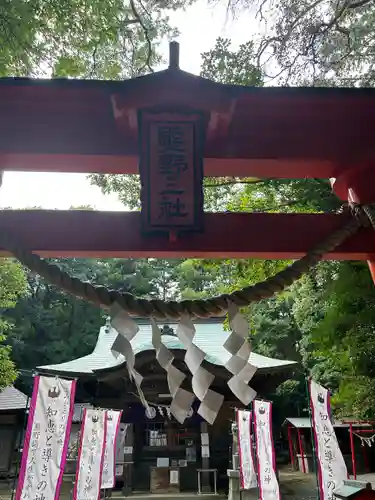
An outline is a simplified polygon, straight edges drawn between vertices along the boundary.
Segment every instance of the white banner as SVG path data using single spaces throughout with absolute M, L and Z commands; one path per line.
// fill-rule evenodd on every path
M 317 458 L 319 471 L 320 500 L 333 500 L 333 494 L 334 490 L 342 485 L 344 481 L 348 477 L 346 465 L 331 421 L 330 408 L 330 395 L 328 390 L 311 380 L 310 381 L 310 400 Z
M 270 402 L 254 400 L 254 419 L 258 467 L 259 497 L 260 500 L 280 500 L 280 492 L 276 472 L 276 464 L 272 432 L 272 406 Z
M 122 411 L 107 410 L 106 433 L 106 442 L 105 446 L 103 467 L 101 481 L 101 489 L 109 489 L 115 487 L 116 477 L 115 479 L 116 471 L 116 446 Z
M 253 459 L 253 451 L 251 433 L 251 423 L 252 413 L 249 411 L 241 410 L 237 410 L 238 444 L 240 467 L 240 472 L 241 488 L 246 489 L 255 488 L 257 485 L 257 479 Z
M 76 477 L 73 494 L 73 500 L 98 500 L 100 492 L 101 475 L 103 467 L 106 436 L 106 427 L 107 413 L 105 410 L 89 409 L 85 409 L 81 431 L 80 444 L 78 454 Z
M 49 377 L 36 376 L 34 380 L 34 387 L 30 407 L 17 489 L 15 499 L 20 500 L 40 499 L 47 500 L 57 500 L 59 496 L 68 449 L 70 429 L 72 420 L 76 385 L 76 381 Z

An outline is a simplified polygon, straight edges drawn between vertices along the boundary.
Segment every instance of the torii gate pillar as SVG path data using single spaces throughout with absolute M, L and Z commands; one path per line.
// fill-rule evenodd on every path
M 368 165 L 366 165 L 361 168 L 351 168 L 344 171 L 336 178 L 331 178 L 330 180 L 333 191 L 341 200 L 359 204 L 375 204 L 375 194 L 374 190 L 375 184 L 375 169 Z M 374 285 L 375 283 L 375 260 L 368 260 L 367 262 Z

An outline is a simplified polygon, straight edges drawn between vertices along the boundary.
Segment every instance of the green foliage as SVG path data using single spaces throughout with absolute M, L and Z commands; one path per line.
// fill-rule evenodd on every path
M 338 390 L 335 396 L 334 402 L 341 416 L 350 413 L 354 416 L 361 417 L 368 417 L 375 414 L 374 385 L 375 335 L 373 326 L 375 321 L 375 306 L 373 285 L 366 263 L 350 263 L 346 262 L 338 265 L 333 280 L 325 282 L 325 290 L 321 295 L 321 299 L 324 310 L 324 315 L 311 331 L 311 339 L 315 348 L 316 355 L 329 360 L 330 369 L 329 373 L 337 375 L 331 381 L 334 389 Z
M 231 41 L 228 39 L 218 38 L 213 49 L 202 54 L 202 63 L 201 76 L 220 83 L 235 85 L 255 86 L 257 87 L 262 86 L 263 82 L 262 74 L 255 64 L 254 49 L 254 44 L 250 41 L 241 45 L 237 51 L 230 50 Z
M 17 303 L 16 307 L 5 314 L 13 320 L 15 326 L 7 337 L 13 351 L 12 355 L 17 365 L 25 369 L 33 369 L 39 365 L 61 362 L 88 354 L 94 347 L 99 329 L 105 322 L 105 312 L 86 302 L 69 295 L 46 283 L 32 273 L 28 273 L 28 294 Z M 55 259 L 51 261 L 81 280 L 104 284 L 109 287 L 140 296 L 157 297 L 165 283 L 148 260 L 121 259 L 105 260 L 75 259 Z
M 256 50 L 258 63 L 263 70 L 265 79 L 281 84 L 327 86 L 335 85 L 344 86 L 373 86 L 375 79 L 373 56 L 375 44 L 375 37 L 373 28 L 375 16 L 375 6 L 373 0 L 343 0 L 339 2 L 335 0 L 279 0 L 275 3 L 271 0 L 231 0 L 229 5 L 234 10 L 254 9 L 263 29 Z
M 11 259 L 2 259 L 0 262 L 0 307 L 1 311 L 0 324 L 0 390 L 8 386 L 13 384 L 17 376 L 17 373 L 15 365 L 11 358 L 11 350 L 10 346 L 4 344 L 8 335 L 12 333 L 12 324 L 6 320 L 6 312 L 16 306 L 18 300 L 26 294 L 27 288 L 26 276 L 22 267 L 18 263 Z
M 25 284 L 28 293 L 20 299 L 14 308 L 4 311 L 4 316 L 9 323 L 14 323 L 14 327 L 9 332 L 7 342 L 12 348 L 12 358 L 18 367 L 31 370 L 37 366 L 65 361 L 89 354 L 95 345 L 100 327 L 105 323 L 106 312 L 84 301 L 67 294 L 46 283 L 39 277 L 29 272 Z M 89 281 L 122 291 L 132 293 L 139 297 L 169 299 L 180 298 L 191 291 L 202 289 L 202 276 L 189 269 L 188 261 L 151 259 L 115 259 L 105 260 L 83 259 L 52 259 L 51 261 L 80 280 Z
M 117 79 L 142 74 L 149 71 L 152 65 L 161 60 L 156 51 L 161 36 L 171 36 L 174 32 L 169 26 L 166 11 L 184 6 L 183 1 L 176 0 L 157 2 L 150 0 L 143 3 L 133 0 L 126 2 L 122 0 L 71 0 L 57 1 L 35 0 L 1 0 L 0 5 L 0 76 L 42 76 Z

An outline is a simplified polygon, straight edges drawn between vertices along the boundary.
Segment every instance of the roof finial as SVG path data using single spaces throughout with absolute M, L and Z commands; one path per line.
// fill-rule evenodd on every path
M 111 329 L 111 318 L 109 315 L 108 317 L 106 317 L 105 330 L 106 334 L 107 332 L 108 334 Z
M 179 68 L 179 43 L 175 41 L 171 41 L 169 45 L 169 69 L 172 70 L 178 70 Z

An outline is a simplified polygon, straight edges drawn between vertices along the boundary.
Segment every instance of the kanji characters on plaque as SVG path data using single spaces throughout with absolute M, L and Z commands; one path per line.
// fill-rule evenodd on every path
M 180 231 L 195 230 L 200 230 L 203 222 L 203 187 L 202 118 L 199 113 L 140 112 L 141 136 L 140 171 L 142 190 L 141 196 L 142 202 L 142 214 L 143 228 L 147 231 L 165 231 L 176 230 Z

